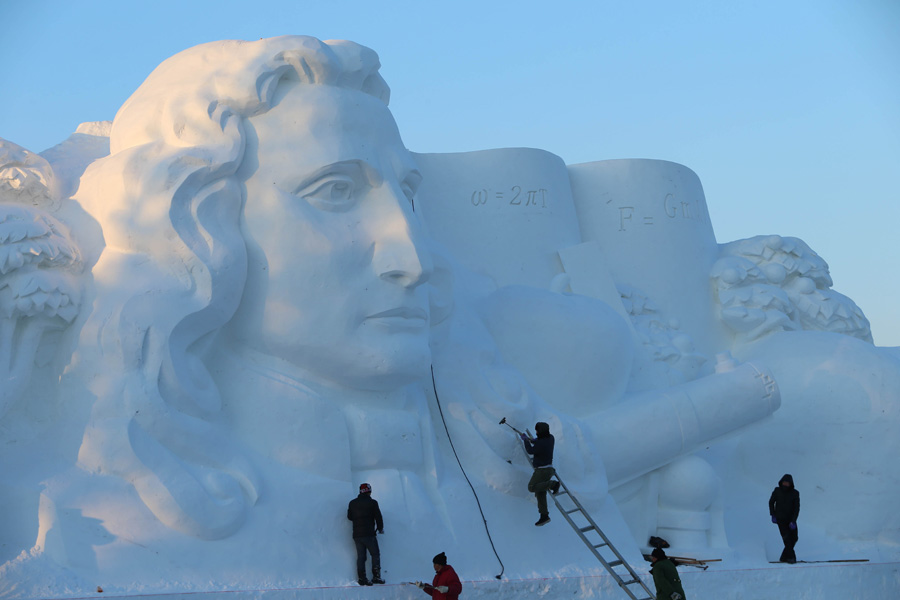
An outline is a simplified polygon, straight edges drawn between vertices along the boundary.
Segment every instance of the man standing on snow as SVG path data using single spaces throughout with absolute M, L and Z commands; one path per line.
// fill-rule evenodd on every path
M 784 543 L 784 549 L 779 560 L 788 563 L 796 563 L 796 557 L 794 547 L 798 540 L 797 520 L 800 508 L 799 492 L 795 489 L 793 479 L 790 474 L 785 474 L 781 479 L 778 486 L 773 491 L 769 500 L 769 508 L 772 522 L 777 524 Z
M 653 578 L 656 589 L 656 597 L 660 600 L 684 600 L 685 596 L 681 581 L 674 563 L 669 558 L 661 548 L 656 548 L 652 551 L 650 560 L 652 564 L 650 571 Z
M 376 528 L 379 534 L 384 534 L 382 515 L 377 501 L 371 498 L 372 487 L 369 483 L 361 483 L 358 497 L 350 501 L 348 508 L 347 517 L 353 524 L 353 537 L 357 552 L 357 572 L 359 585 L 385 584 L 380 574 L 380 553 L 376 537 Z M 365 568 L 367 551 L 371 554 L 372 562 L 372 581 L 367 580 Z
M 547 501 L 547 491 L 551 489 L 554 494 L 558 492 L 560 483 L 551 479 L 555 474 L 555 470 L 552 464 L 555 439 L 550 432 L 549 425 L 543 421 L 535 424 L 536 439 L 532 439 L 526 434 L 522 432 L 521 436 L 527 453 L 533 456 L 532 464 L 534 469 L 533 474 L 528 484 L 528 491 L 534 493 L 537 500 L 540 517 L 535 526 L 542 526 L 550 522 Z
M 452 566 L 448 565 L 446 556 L 443 552 L 433 557 L 433 567 L 436 572 L 431 585 L 420 582 L 415 582 L 415 585 L 421 589 L 427 594 L 438 600 L 457 600 L 462 590 L 462 586 L 460 581 Z

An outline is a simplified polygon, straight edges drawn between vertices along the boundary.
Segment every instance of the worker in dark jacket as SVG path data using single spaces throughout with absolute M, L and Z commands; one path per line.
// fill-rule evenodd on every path
M 371 497 L 372 488 L 367 482 L 360 485 L 358 497 L 350 501 L 347 514 L 347 518 L 352 521 L 353 537 L 357 552 L 357 572 L 359 585 L 385 584 L 380 574 L 380 553 L 376 537 L 376 532 L 384 534 L 382 515 L 377 501 Z M 365 568 L 367 551 L 372 557 L 372 581 L 367 580 Z
M 419 581 L 414 584 L 436 600 L 457 600 L 462 590 L 462 586 L 460 581 L 452 566 L 448 565 L 446 556 L 443 552 L 433 557 L 433 566 L 435 571 L 435 575 L 431 585 Z
M 551 489 L 554 494 L 558 492 L 560 483 L 551 479 L 555 474 L 555 470 L 552 464 L 555 441 L 554 437 L 550 432 L 549 425 L 544 422 L 537 422 L 535 426 L 536 439 L 532 439 L 526 434 L 520 434 L 527 453 L 533 456 L 532 462 L 534 470 L 528 485 L 528 491 L 534 493 L 537 500 L 540 518 L 534 525 L 542 526 L 550 522 L 547 501 L 547 491 Z
M 670 560 L 661 548 L 655 548 L 651 554 L 651 559 L 652 566 L 650 570 L 656 589 L 656 596 L 658 600 L 684 600 L 685 596 L 681 581 L 674 563 Z
M 772 522 L 777 524 L 784 543 L 784 549 L 779 560 L 788 563 L 796 563 L 796 557 L 794 547 L 798 540 L 797 520 L 799 515 L 800 505 L 799 493 L 794 487 L 793 477 L 789 474 L 785 474 L 781 479 L 778 486 L 773 491 L 769 500 L 769 509 Z

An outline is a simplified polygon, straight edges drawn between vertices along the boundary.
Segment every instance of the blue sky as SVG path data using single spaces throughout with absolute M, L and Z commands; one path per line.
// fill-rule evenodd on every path
M 876 344 L 900 347 L 900 245 L 897 240 L 900 211 L 900 4 L 897 0 L 702 1 L 442 2 L 386 2 L 274 0 L 259 2 L 164 0 L 98 1 L 0 0 L 0 46 L 4 75 L 0 89 L 0 136 L 39 152 L 65 139 L 80 122 L 111 119 L 121 104 L 162 59 L 193 45 L 219 39 L 255 39 L 290 33 L 355 40 L 378 51 L 392 94 L 391 106 L 407 146 L 417 152 L 460 151 L 509 146 L 543 147 L 571 163 L 617 158 L 657 158 L 685 164 L 697 173 L 702 181 L 719 242 L 772 233 L 801 237 L 830 264 L 835 289 L 853 298 L 871 320 Z

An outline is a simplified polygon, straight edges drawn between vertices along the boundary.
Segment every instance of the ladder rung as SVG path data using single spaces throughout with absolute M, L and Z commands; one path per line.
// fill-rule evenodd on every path
M 559 491 L 553 495 L 556 506 L 565 516 L 570 525 L 579 532 L 582 539 L 587 546 L 591 548 L 595 555 L 632 600 L 654 600 L 654 595 L 638 598 L 627 586 L 639 584 L 645 592 L 651 593 L 646 585 L 641 581 L 628 564 L 616 551 L 609 540 L 591 518 L 589 514 L 573 495 L 563 486 L 561 480 L 557 479 L 560 484 Z M 619 559 L 608 562 L 596 551 L 604 547 L 610 547 Z M 590 525 L 583 527 L 578 527 L 569 515 L 580 512 L 585 516 Z M 576 506 L 571 509 L 566 510 L 556 497 L 568 494 Z M 604 541 L 593 545 L 584 534 L 593 530 L 597 532 Z M 613 568 L 624 565 L 628 569 L 628 573 L 618 574 Z M 626 582 L 620 575 L 625 575 L 634 578 Z

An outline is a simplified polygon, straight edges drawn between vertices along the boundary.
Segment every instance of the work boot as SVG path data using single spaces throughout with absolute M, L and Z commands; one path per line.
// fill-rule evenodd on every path
M 539 520 L 535 523 L 535 526 L 542 526 L 550 522 L 551 519 L 550 519 L 549 515 L 541 515 Z
M 358 584 L 361 586 L 370 586 L 374 584 L 364 577 L 358 579 Z
M 379 576 L 381 575 L 373 575 L 372 581 L 371 579 L 372 584 L 385 584 L 385 581 Z
M 554 496 L 558 494 L 560 489 L 560 485 L 561 485 L 559 481 L 555 480 L 551 482 L 550 490 L 551 492 Z

